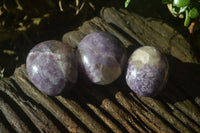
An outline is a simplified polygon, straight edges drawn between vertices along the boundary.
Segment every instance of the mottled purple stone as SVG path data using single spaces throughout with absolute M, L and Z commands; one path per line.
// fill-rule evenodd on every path
M 136 93 L 142 96 L 151 97 L 158 95 L 159 93 L 164 87 L 167 81 L 168 73 L 169 65 L 168 67 L 168 62 L 165 56 L 158 50 L 154 47 L 150 46 L 144 46 L 135 50 L 130 57 L 128 62 L 128 66 L 126 74 L 126 81 L 131 90 L 132 90 Z
M 78 70 L 77 67 L 77 62 L 76 57 L 73 51 L 68 45 L 56 40 L 51 40 L 43 42 L 42 42 L 33 47 L 29 53 L 26 60 L 26 67 L 28 74 L 29 77 L 32 82 L 39 90 L 48 95 L 52 96 L 59 95 L 65 92 L 70 89 L 73 84 L 76 83 Z
M 100 85 L 106 85 L 111 83 L 117 79 L 121 74 L 125 68 L 125 67 L 127 63 L 127 54 L 126 50 L 121 41 L 111 34 L 107 32 L 99 31 L 98 32 L 94 32 L 88 35 L 82 39 L 78 47 L 77 53 L 80 69 L 83 76 L 84 77 L 93 83 Z

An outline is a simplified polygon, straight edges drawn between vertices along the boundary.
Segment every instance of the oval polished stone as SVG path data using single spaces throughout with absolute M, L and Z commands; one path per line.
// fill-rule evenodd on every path
M 106 85 L 111 83 L 117 79 L 120 76 L 124 69 L 126 65 L 127 61 L 127 54 L 126 50 L 121 41 L 111 34 L 107 32 L 99 31 L 98 32 L 94 32 L 88 35 L 82 39 L 78 47 L 77 53 L 79 65 L 80 65 L 80 70 L 84 77 L 93 83 L 100 85 Z
M 55 96 L 55 95 L 59 95 L 70 89 L 73 84 L 76 83 L 77 78 L 77 74 L 78 74 L 76 57 L 72 49 L 68 45 L 56 40 L 48 40 L 50 41 L 41 42 L 31 49 L 27 57 L 26 62 L 26 67 L 28 74 L 29 77 L 32 82 L 39 90 L 48 95 Z
M 135 50 L 130 57 L 128 62 L 128 66 L 126 74 L 126 81 L 131 90 L 132 90 L 136 93 L 142 96 L 152 97 L 157 95 L 164 87 L 167 81 L 169 65 L 167 60 L 165 56 L 159 51 L 154 47 L 150 46 L 144 46 Z

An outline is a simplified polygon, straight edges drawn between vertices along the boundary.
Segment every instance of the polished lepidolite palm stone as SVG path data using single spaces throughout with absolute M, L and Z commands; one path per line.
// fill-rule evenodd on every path
M 27 57 L 26 62 L 26 67 L 28 74 L 29 77 L 32 82 L 39 90 L 48 95 L 52 96 L 59 95 L 65 92 L 70 89 L 72 85 L 76 82 L 77 78 L 77 64 L 76 57 L 73 51 L 68 45 L 56 40 L 51 40 L 49 41 L 41 42 L 31 49 Z
M 77 53 L 79 65 L 80 65 L 81 74 L 83 74 L 83 78 L 84 77 L 93 83 L 101 85 L 104 85 L 112 83 L 114 81 L 120 76 L 124 69 L 126 65 L 127 61 L 127 55 L 126 50 L 121 41 L 111 34 L 107 32 L 99 31 L 98 32 L 94 32 L 88 35 L 82 39 L 78 47 Z
M 154 47 L 150 46 L 144 46 L 135 50 L 130 57 L 128 61 L 128 66 L 126 74 L 126 81 L 131 90 L 132 90 L 136 93 L 142 96 L 151 97 L 156 96 L 164 87 L 167 81 L 168 73 L 169 65 L 168 67 L 168 62 L 165 56 L 158 50 Z

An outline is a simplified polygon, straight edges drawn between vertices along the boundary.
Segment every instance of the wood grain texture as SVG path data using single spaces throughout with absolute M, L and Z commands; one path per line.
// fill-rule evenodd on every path
M 86 22 L 75 31 L 67 32 L 63 37 L 63 41 L 76 49 L 81 39 L 86 35 L 95 31 L 101 30 L 110 32 L 120 39 L 127 48 L 130 54 L 136 48 L 142 45 L 152 45 L 156 47 L 166 54 L 170 65 L 169 79 L 165 89 L 159 96 L 152 98 L 139 96 L 131 91 L 126 84 L 124 78 L 124 74 L 115 82 L 106 86 L 100 86 L 85 82 L 81 78 L 71 92 L 63 96 L 51 97 L 40 92 L 30 81 L 25 68 L 25 64 L 15 70 L 13 76 L 6 78 L 0 80 L 0 132 L 78 132 L 118 133 L 133 132 L 150 132 L 166 133 L 185 132 L 187 133 L 200 132 L 200 91 L 199 87 L 200 79 L 200 66 L 197 61 L 188 42 L 177 32 L 165 23 L 158 20 L 150 19 L 142 17 L 134 13 L 130 13 L 125 10 L 117 10 L 113 8 L 104 8 L 101 12 L 101 17 L 96 17 Z

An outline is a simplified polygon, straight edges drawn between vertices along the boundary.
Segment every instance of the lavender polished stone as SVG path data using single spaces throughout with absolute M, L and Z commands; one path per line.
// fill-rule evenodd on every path
M 31 81 L 39 90 L 48 95 L 55 96 L 55 95 L 59 95 L 70 89 L 73 84 L 76 83 L 78 70 L 77 69 L 77 63 L 75 55 L 73 51 L 68 45 L 61 42 L 59 41 L 52 40 L 48 41 L 42 42 L 33 47 L 27 56 L 26 63 L 26 68 Z
M 121 41 L 111 34 L 107 32 L 99 31 L 98 32 L 94 32 L 88 35 L 82 39 L 78 47 L 77 54 L 81 72 L 88 80 L 92 82 L 100 85 L 104 85 L 112 83 L 114 81 L 120 76 L 124 69 L 126 65 L 127 61 L 127 55 L 126 50 Z
M 126 74 L 126 81 L 131 90 L 132 90 L 136 93 L 142 96 L 152 97 L 157 95 L 164 87 L 167 81 L 168 73 L 169 65 L 168 67 L 168 62 L 165 56 L 159 51 L 154 47 L 150 46 L 144 46 L 135 50 L 130 57 L 128 62 L 128 66 Z

